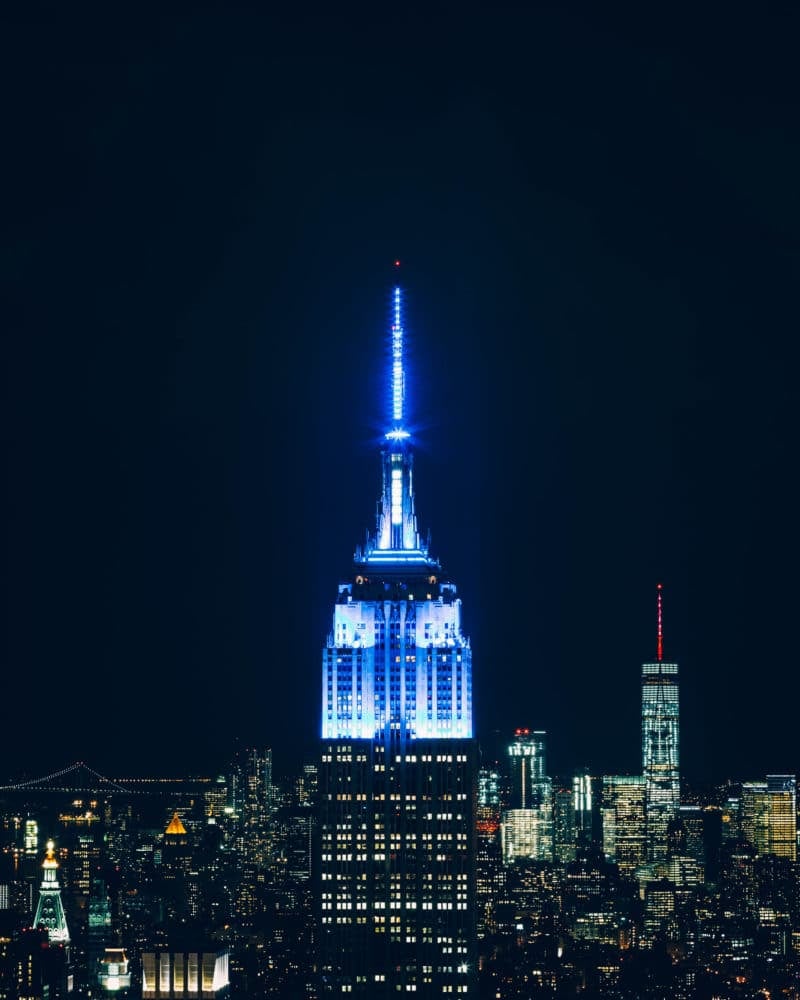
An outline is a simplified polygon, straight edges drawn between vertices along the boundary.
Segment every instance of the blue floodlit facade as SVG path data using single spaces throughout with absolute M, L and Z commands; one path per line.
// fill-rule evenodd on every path
M 333 619 L 333 629 L 323 656 L 321 738 L 373 739 L 390 730 L 409 738 L 445 738 L 468 739 L 473 737 L 471 648 L 461 629 L 461 603 L 453 583 L 443 580 L 441 568 L 420 538 L 415 510 L 412 449 L 404 421 L 404 387 L 402 305 L 401 288 L 396 287 L 392 294 L 391 422 L 382 451 L 382 478 L 376 526 L 365 547 L 356 551 L 354 577 L 340 584 Z
M 475 995 L 474 872 L 474 828 L 477 767 L 473 736 L 471 650 L 461 626 L 461 600 L 420 535 L 416 519 L 411 436 L 405 422 L 403 292 L 395 285 L 390 296 L 389 422 L 381 449 L 381 482 L 375 529 L 355 555 L 352 575 L 338 586 L 331 632 L 322 654 L 319 897 L 321 993 L 353 993 L 367 997 L 394 996 L 399 991 L 439 997 L 443 993 Z

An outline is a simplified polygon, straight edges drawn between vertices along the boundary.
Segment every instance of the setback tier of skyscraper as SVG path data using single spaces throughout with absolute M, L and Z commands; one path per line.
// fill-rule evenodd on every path
M 474 857 L 476 750 L 473 738 L 471 648 L 461 629 L 461 603 L 455 587 L 419 536 L 415 510 L 411 438 L 404 422 L 405 376 L 404 365 L 403 292 L 394 286 L 391 303 L 390 421 L 381 452 L 382 476 L 376 528 L 364 549 L 356 552 L 352 576 L 339 584 L 331 633 L 322 654 L 319 902 L 320 940 L 319 968 L 321 993 L 351 993 L 367 997 L 396 996 L 399 991 L 424 996 L 475 994 Z

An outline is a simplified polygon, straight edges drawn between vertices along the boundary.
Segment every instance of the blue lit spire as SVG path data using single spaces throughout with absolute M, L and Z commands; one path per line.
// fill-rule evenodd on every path
M 392 290 L 391 311 L 391 366 L 390 370 L 391 428 L 385 435 L 388 440 L 398 442 L 407 439 L 410 435 L 404 427 L 405 378 L 404 349 L 404 334 L 402 316 L 402 290 L 396 284 Z M 395 262 L 395 267 L 399 266 L 399 262 Z
M 413 481 L 413 459 L 410 441 L 411 436 L 405 425 L 405 353 L 403 315 L 403 290 L 395 281 L 392 286 L 389 323 L 390 329 L 390 353 L 388 373 L 389 403 L 389 428 L 384 435 L 382 484 L 375 534 L 368 538 L 365 549 L 356 552 L 356 562 L 376 563 L 385 567 L 414 565 L 438 568 L 438 564 L 430 555 L 427 547 L 420 539 L 415 511 Z M 395 271 L 399 266 L 399 261 L 394 261 Z

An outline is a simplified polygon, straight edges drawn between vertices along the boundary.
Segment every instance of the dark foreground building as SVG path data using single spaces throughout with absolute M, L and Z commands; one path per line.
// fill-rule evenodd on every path
M 472 718 L 471 648 L 461 629 L 461 603 L 455 588 L 419 537 L 414 506 L 413 459 L 410 436 L 404 425 L 404 388 L 402 291 L 394 287 L 391 308 L 391 420 L 382 451 L 382 482 L 376 528 L 364 549 L 356 552 L 352 577 L 339 585 L 331 634 L 323 652 L 320 793 L 320 855 L 318 892 L 320 988 L 323 994 L 350 993 L 372 997 L 414 993 L 419 996 L 475 995 L 474 818 L 477 767 Z

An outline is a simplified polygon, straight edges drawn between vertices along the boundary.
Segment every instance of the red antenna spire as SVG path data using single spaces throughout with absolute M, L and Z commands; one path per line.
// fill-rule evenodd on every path
M 662 584 L 658 582 L 657 587 L 657 661 L 662 663 L 663 657 L 663 628 L 662 605 Z

